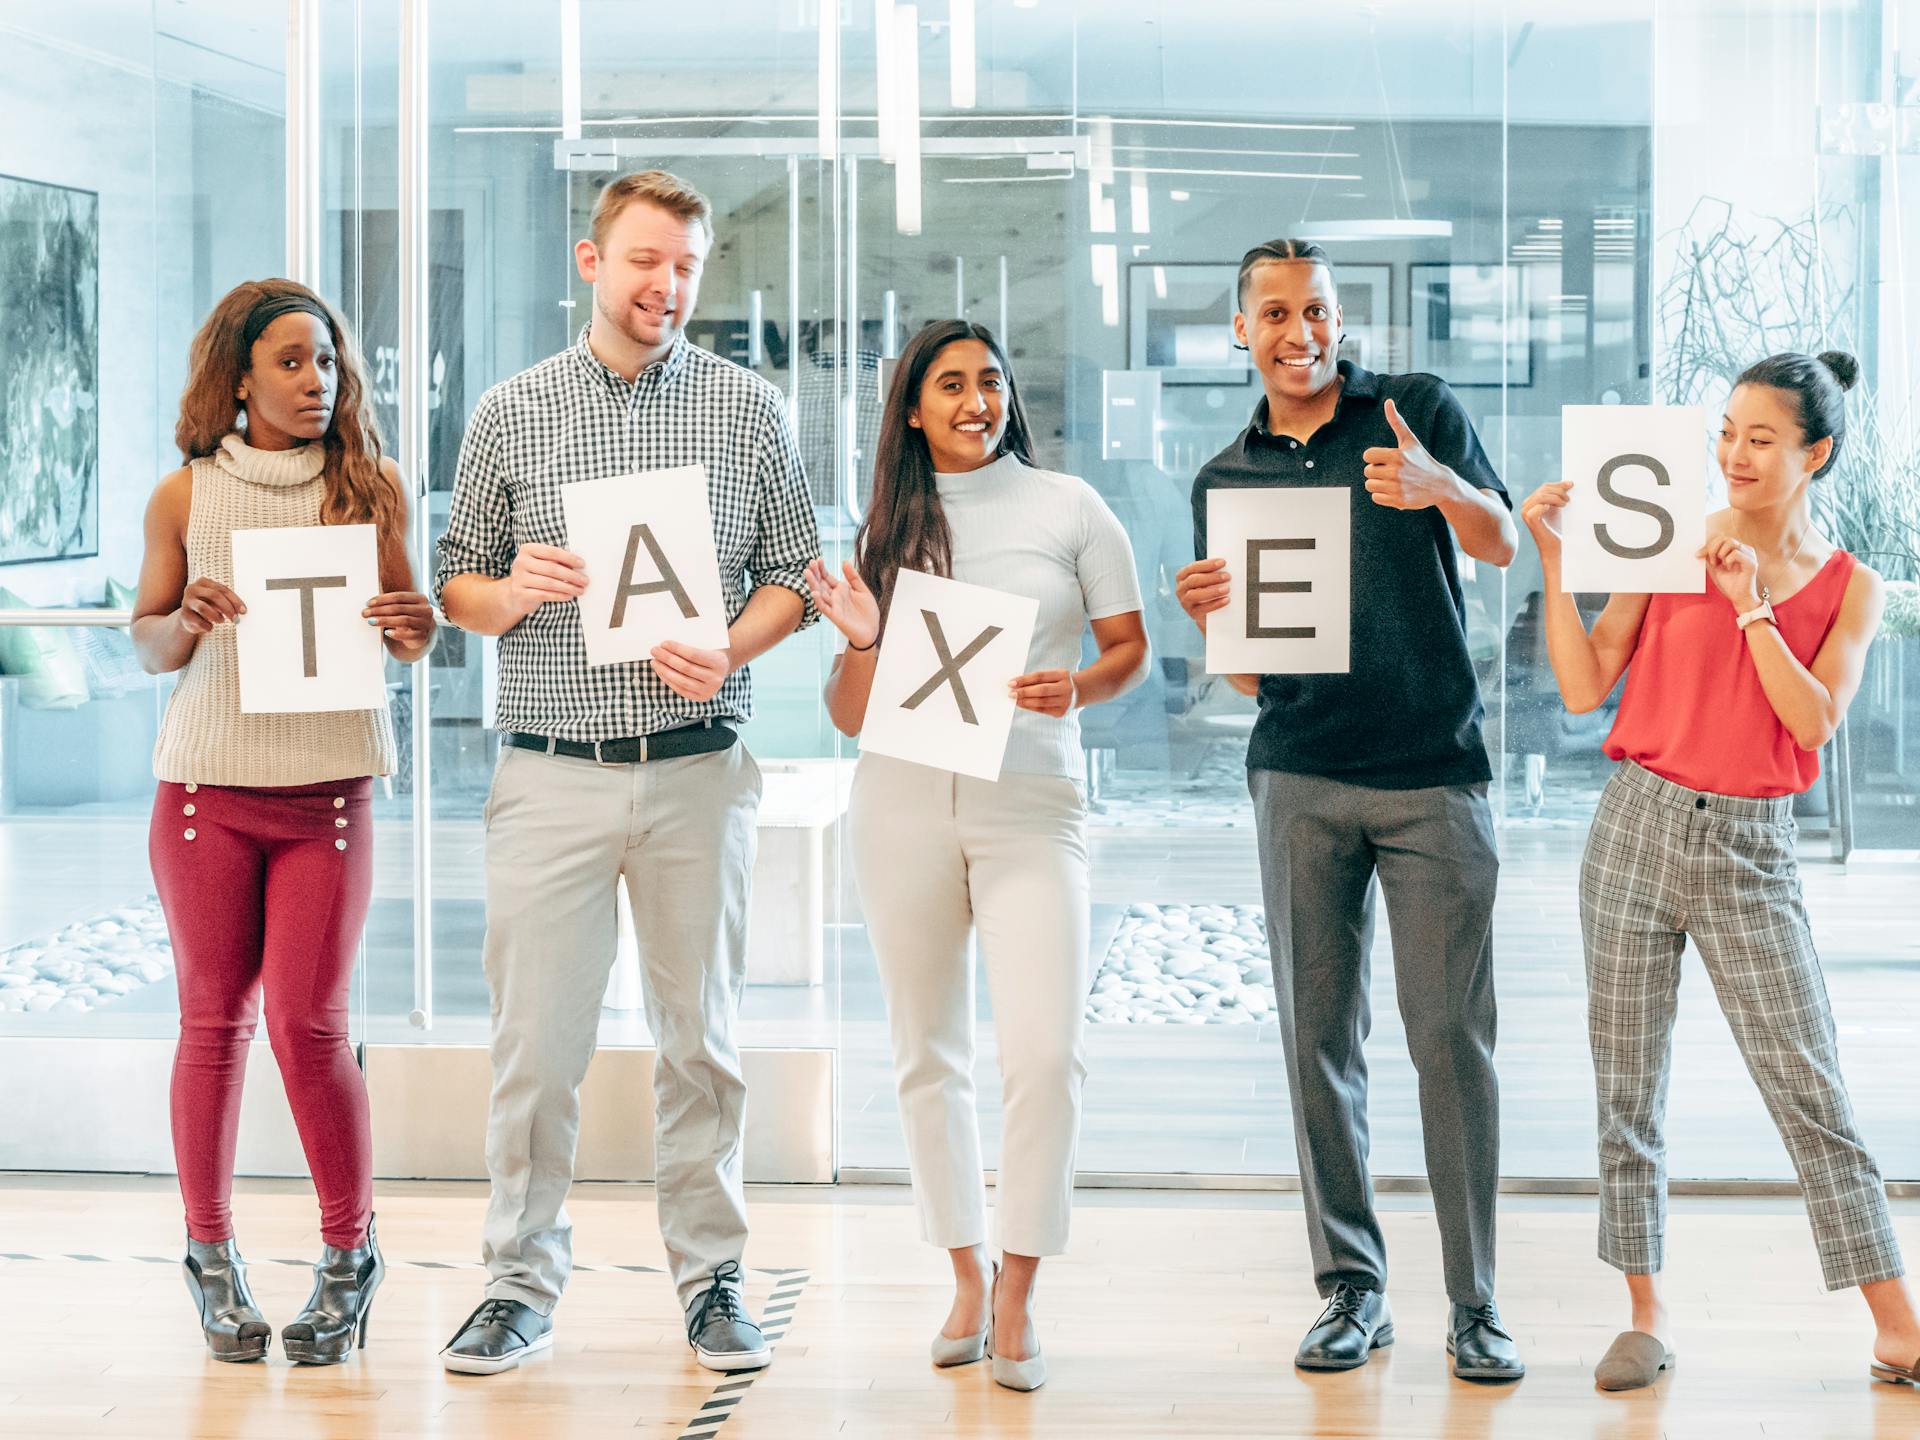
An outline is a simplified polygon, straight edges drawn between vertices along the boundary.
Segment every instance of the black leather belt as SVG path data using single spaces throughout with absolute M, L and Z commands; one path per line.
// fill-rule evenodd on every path
M 710 719 L 648 735 L 590 742 L 575 741 L 529 734 L 507 733 L 501 738 L 509 745 L 552 755 L 591 759 L 605 765 L 630 764 L 717 752 L 734 745 L 738 733 L 725 721 Z

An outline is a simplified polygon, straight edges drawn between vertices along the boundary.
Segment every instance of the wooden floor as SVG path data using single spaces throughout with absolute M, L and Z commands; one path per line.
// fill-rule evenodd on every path
M 1484 1388 L 1450 1378 L 1441 1346 L 1443 1312 L 1431 1215 L 1416 1201 L 1386 1213 L 1399 1343 L 1359 1373 L 1305 1376 L 1288 1362 L 1315 1310 L 1299 1211 L 1285 1196 L 1085 1192 L 1071 1254 L 1043 1271 L 1041 1335 L 1053 1379 L 1033 1396 L 998 1390 L 982 1366 L 933 1371 L 924 1344 L 944 1313 L 944 1258 L 919 1242 L 903 1189 L 756 1190 L 749 1298 L 759 1309 L 783 1269 L 807 1272 L 773 1367 L 730 1391 L 690 1361 L 662 1275 L 583 1268 L 559 1312 L 554 1351 L 515 1372 L 485 1379 L 444 1374 L 434 1353 L 481 1294 L 473 1254 L 485 1194 L 479 1186 L 382 1186 L 377 1208 L 391 1274 L 379 1296 L 367 1350 L 342 1367 L 234 1366 L 206 1360 L 178 1273 L 178 1203 L 169 1180 L 0 1177 L 0 1435 L 164 1437 L 512 1437 L 723 1435 L 728 1440 L 810 1440 L 815 1437 L 1445 1437 L 1449 1440 L 1734 1440 L 1738 1437 L 1920 1438 L 1920 1392 L 1870 1383 L 1866 1314 L 1856 1295 L 1823 1293 L 1803 1216 L 1793 1204 L 1701 1200 L 1676 1205 L 1671 1280 L 1681 1366 L 1655 1390 L 1619 1397 L 1593 1391 L 1590 1368 L 1623 1321 L 1616 1277 L 1593 1259 L 1591 1201 L 1509 1200 L 1501 1217 L 1502 1305 L 1532 1368 L 1520 1385 Z M 246 1184 L 236 1207 L 256 1293 L 270 1321 L 285 1324 L 308 1290 L 303 1263 L 315 1247 L 311 1196 L 298 1185 Z M 594 1186 L 575 1192 L 577 1257 L 584 1267 L 660 1264 L 650 1189 Z M 1905 1205 L 1899 1222 L 1909 1253 L 1920 1253 L 1920 1209 Z

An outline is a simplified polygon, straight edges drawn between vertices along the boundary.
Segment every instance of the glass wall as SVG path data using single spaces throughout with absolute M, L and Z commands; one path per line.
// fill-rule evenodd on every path
M 1266 12 L 1241 4 L 979 5 L 975 111 L 954 104 L 956 58 L 945 6 L 922 6 L 919 81 L 925 139 L 918 235 L 901 233 L 901 165 L 866 159 L 849 223 L 858 231 L 862 298 L 891 291 L 916 322 L 963 305 L 974 318 L 1005 327 L 1047 464 L 1088 478 L 1122 519 L 1134 544 L 1156 658 L 1147 685 L 1083 720 L 1094 842 L 1095 976 L 1082 1168 L 1114 1172 L 1290 1173 L 1296 1165 L 1268 978 L 1244 759 L 1254 708 L 1205 670 L 1201 639 L 1174 601 L 1174 575 L 1190 558 L 1193 473 L 1246 425 L 1261 387 L 1229 333 L 1235 265 L 1251 243 L 1281 235 L 1317 240 L 1336 258 L 1344 315 L 1343 355 L 1370 369 L 1437 371 L 1451 380 L 1500 471 L 1519 494 L 1556 473 L 1559 407 L 1600 397 L 1650 400 L 1644 308 L 1652 84 L 1650 7 L 1571 17 L 1564 7 L 1390 5 Z M 1499 975 L 1513 1025 L 1506 1068 L 1521 1078 L 1508 1168 L 1548 1176 L 1590 1171 L 1590 1087 L 1576 1065 L 1585 1037 L 1570 884 L 1578 833 L 1602 768 L 1595 736 L 1556 742 L 1554 758 L 1583 749 L 1591 784 L 1542 820 L 1515 801 L 1533 737 L 1505 734 L 1509 677 L 1540 690 L 1528 596 L 1539 584 L 1466 562 L 1469 638 L 1487 700 L 1497 793 L 1513 867 L 1556 893 L 1557 912 L 1520 904 L 1504 913 Z M 849 926 L 842 1030 L 843 1164 L 884 1167 L 904 1162 L 864 933 Z M 1384 926 L 1374 959 L 1374 1157 L 1381 1173 L 1420 1174 L 1424 1165 Z M 849 24 L 850 78 L 860 70 L 863 15 Z
M 1915 529 L 1907 353 L 1881 333 L 1906 300 L 1898 223 L 1884 212 L 1901 168 L 1882 66 L 1896 5 L 1386 5 L 1270 11 L 1242 4 L 1020 5 L 974 5 L 972 77 L 947 4 L 918 6 L 916 40 L 876 39 L 865 5 L 845 21 L 847 115 L 887 106 L 916 50 L 921 161 L 856 154 L 847 210 L 857 306 L 880 336 L 956 310 L 1003 329 L 1042 437 L 1042 461 L 1090 479 L 1122 518 L 1134 543 L 1157 660 L 1148 685 L 1084 718 L 1095 853 L 1095 981 L 1083 1170 L 1286 1174 L 1295 1162 L 1267 986 L 1243 759 L 1252 707 L 1204 672 L 1198 636 L 1173 603 L 1173 574 L 1190 556 L 1188 493 L 1195 469 L 1244 427 L 1259 390 L 1226 331 L 1233 263 L 1250 243 L 1279 234 L 1320 240 L 1338 261 L 1347 355 L 1368 368 L 1435 371 L 1453 385 L 1517 499 L 1558 474 L 1563 405 L 1706 402 L 1715 414 L 1731 374 L 1769 351 L 1846 343 L 1869 367 L 1849 464 L 1822 497 L 1837 539 L 1910 582 Z M 1600 750 L 1612 709 L 1574 718 L 1560 704 L 1541 644 L 1539 559 L 1526 537 L 1506 573 L 1467 564 L 1468 634 L 1483 688 L 1505 867 L 1497 926 L 1507 1173 L 1548 1178 L 1592 1173 L 1592 1109 L 1574 885 L 1585 828 L 1609 766 Z M 1910 852 L 1920 840 L 1902 737 L 1910 710 L 1897 605 L 1851 725 L 1802 817 L 1811 902 L 1870 1136 L 1895 1174 L 1920 1173 L 1910 1106 L 1884 1077 L 1911 1075 L 1911 1027 L 1879 1023 L 1873 978 L 1914 986 L 1917 951 L 1883 923 L 1902 883 L 1870 863 L 1833 867 L 1854 846 Z M 1698 972 L 1685 989 L 1674 1135 L 1677 1173 L 1719 1177 L 1786 1175 L 1787 1163 Z M 870 956 L 850 911 L 842 1003 L 843 1165 L 889 1169 L 904 1164 Z M 1374 951 L 1373 1156 L 1379 1173 L 1419 1174 L 1424 1166 L 1385 933 Z M 1769 241 L 1774 273 L 1741 269 L 1761 244 L 1701 241 L 1714 194 Z M 1734 125 L 1758 61 L 1774 78 L 1765 125 Z M 980 1090 L 995 1092 L 989 1025 Z M 1750 306 L 1770 319 L 1743 332 L 1733 321 Z
M 145 502 L 159 476 L 180 464 L 171 439 L 192 335 L 214 300 L 236 281 L 284 269 L 284 31 L 279 13 L 221 19 L 171 5 L 23 1 L 0 17 L 0 611 L 59 610 L 73 623 L 126 611 L 140 566 Z M 0 1044 L 10 1058 L 9 1125 L 0 1131 L 0 1165 L 44 1166 L 55 1152 L 39 1147 L 58 1129 L 62 1158 L 126 1169 L 168 1165 L 164 1087 L 149 1084 L 151 1060 L 162 1076 L 177 1023 L 171 958 L 147 863 L 151 751 L 172 678 L 145 675 L 117 624 L 0 627 Z
M 1832 533 L 1896 582 L 1862 693 L 1802 817 L 1808 889 L 1862 1120 L 1890 1175 L 1920 1177 L 1913 1108 L 1920 945 L 1892 920 L 1920 865 L 1920 623 L 1911 236 L 1920 225 L 1911 89 L 1891 37 L 1920 22 L 1920 0 L 1659 5 L 1653 0 L 1277 7 L 1240 0 L 752 0 L 702 14 L 603 0 L 427 0 L 424 64 L 403 68 L 403 0 L 320 5 L 319 173 L 320 280 L 361 332 L 391 445 L 400 420 L 401 225 L 425 209 L 426 453 L 412 479 L 437 537 L 465 420 L 484 389 L 569 344 L 590 310 L 570 252 L 606 179 L 654 164 L 684 173 L 715 201 L 718 236 L 690 333 L 787 394 L 829 560 L 844 558 L 863 510 L 887 366 L 920 323 L 960 312 L 1003 335 L 1048 466 L 1086 477 L 1132 538 L 1155 656 L 1146 685 L 1082 717 L 1094 860 L 1094 978 L 1083 1170 L 1279 1176 L 1296 1165 L 1269 988 L 1244 760 L 1253 709 L 1204 668 L 1199 638 L 1172 598 L 1190 547 L 1192 475 L 1245 425 L 1260 387 L 1229 334 L 1234 264 L 1250 243 L 1281 234 L 1320 240 L 1338 262 L 1347 356 L 1370 369 L 1431 370 L 1452 383 L 1516 499 L 1558 473 L 1563 405 L 1720 402 L 1733 372 L 1771 350 L 1849 347 L 1865 364 L 1845 459 L 1820 497 Z M 18 245 L 16 216 L 55 217 L 98 252 L 94 527 L 49 539 L 0 511 L 0 544 L 44 547 L 0 569 L 0 607 L 121 604 L 138 565 L 140 508 L 163 468 L 191 329 L 232 281 L 285 268 L 285 35 L 279 8 L 235 24 L 204 7 L 93 2 L 11 8 L 0 65 L 0 266 Z M 0 1034 L 169 1035 L 172 999 L 145 868 L 146 754 L 164 687 L 128 668 L 124 638 L 102 627 L 61 632 L 85 674 L 83 701 L 26 684 L 37 662 L 0 653 Z M 1611 711 L 1567 716 L 1544 663 L 1538 560 L 1525 534 L 1509 570 L 1466 564 L 1469 641 L 1484 693 L 1504 868 L 1497 932 L 1507 1173 L 1591 1176 L 1592 1107 L 1574 883 Z M 836 638 L 821 625 L 754 663 L 757 717 L 745 733 L 768 774 L 743 1039 L 754 1047 L 826 1047 L 838 1057 L 838 1165 L 865 1175 L 904 1166 L 878 982 L 846 860 L 844 806 L 857 746 L 834 735 L 818 697 Z M 496 757 L 493 642 L 446 628 L 419 691 L 396 666 L 390 678 L 404 765 L 379 804 L 379 874 L 367 938 L 364 1033 L 379 1044 L 483 1045 L 481 810 Z M 1780 1178 L 1788 1167 L 1697 969 L 1684 990 L 1673 1134 L 1675 1174 Z M 1374 956 L 1374 1165 L 1381 1175 L 1424 1170 L 1384 925 Z M 106 928 L 155 972 L 110 1002 L 69 1003 L 114 970 L 60 948 Z M 602 1041 L 647 1043 L 630 946 L 609 990 Z M 425 186 L 403 194 L 399 164 L 411 75 L 424 80 Z M 991 1001 L 981 986 L 981 1103 L 998 1124 Z

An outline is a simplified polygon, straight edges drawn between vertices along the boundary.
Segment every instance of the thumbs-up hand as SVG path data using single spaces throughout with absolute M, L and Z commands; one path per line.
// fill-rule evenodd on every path
M 1396 447 L 1372 447 L 1363 452 L 1365 487 L 1376 504 L 1402 510 L 1424 509 L 1459 498 L 1464 484 L 1454 472 L 1431 455 L 1412 431 L 1390 398 L 1384 404 L 1384 415 L 1397 440 Z

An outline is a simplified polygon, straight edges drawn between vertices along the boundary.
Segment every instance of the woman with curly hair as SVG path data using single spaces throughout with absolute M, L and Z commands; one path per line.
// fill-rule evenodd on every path
M 186 464 L 162 478 L 150 501 L 132 631 L 137 653 L 149 673 L 181 672 L 157 740 L 149 857 L 174 949 L 182 1026 L 171 1082 L 171 1124 L 189 1237 L 183 1268 L 213 1358 L 232 1362 L 264 1358 L 271 1334 L 250 1293 L 233 1233 L 230 1198 L 244 1067 L 263 991 L 269 1035 L 318 1194 L 324 1251 L 309 1304 L 282 1333 L 284 1353 L 300 1363 L 339 1363 L 365 1338 L 369 1306 L 384 1270 L 372 1226 L 368 1098 L 348 1037 L 347 1002 L 354 959 L 371 895 L 371 778 L 394 770 L 394 738 L 386 708 L 306 713 L 242 713 L 235 634 L 247 611 L 232 587 L 231 532 L 272 527 L 370 523 L 376 528 L 381 591 L 361 611 L 398 661 L 415 662 L 431 649 L 436 625 L 429 600 L 416 591 L 406 549 L 409 504 L 398 468 L 382 455 L 361 362 L 340 316 L 304 285 L 276 279 L 244 283 L 222 298 L 195 337 L 175 438 Z

